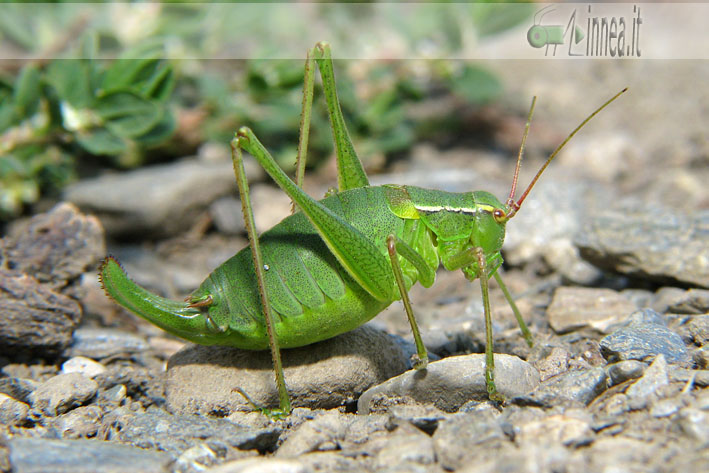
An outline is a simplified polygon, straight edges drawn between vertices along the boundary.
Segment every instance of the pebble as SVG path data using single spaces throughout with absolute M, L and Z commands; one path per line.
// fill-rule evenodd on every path
M 607 367 L 608 374 L 610 381 L 610 385 L 613 386 L 620 384 L 631 379 L 641 378 L 646 367 L 645 363 L 635 360 L 625 360 L 612 364 Z
M 112 387 L 100 394 L 100 397 L 111 403 L 120 404 L 126 397 L 127 390 L 125 385 L 121 384 Z
M 685 327 L 695 344 L 702 346 L 706 345 L 709 341 L 709 314 L 704 315 L 693 315 L 686 324 Z
M 70 373 L 77 373 L 90 378 L 94 378 L 100 374 L 106 372 L 106 367 L 102 364 L 91 359 L 81 356 L 77 356 L 71 358 L 62 364 L 61 373 L 65 374 Z
M 520 429 L 515 436 L 515 440 L 523 449 L 527 445 L 547 445 L 551 446 L 560 444 L 564 446 L 577 446 L 590 444 L 593 440 L 594 435 L 590 424 L 589 419 L 560 414 L 558 415 L 551 415 L 542 419 L 526 423 L 518 428 Z
M 653 362 L 644 372 L 643 376 L 629 386 L 625 393 L 628 397 L 631 407 L 638 409 L 644 407 L 647 401 L 647 397 L 656 392 L 662 386 L 669 384 L 669 378 L 667 370 L 667 363 L 663 354 L 658 354 Z
M 680 336 L 665 326 L 652 323 L 632 323 L 631 325 L 619 329 L 604 338 L 600 341 L 601 352 L 608 361 L 623 360 L 637 360 L 642 361 L 651 359 L 658 355 L 662 354 L 668 363 L 688 363 L 691 358 L 683 340 Z
M 569 370 L 569 363 L 572 357 L 571 353 L 567 349 L 560 347 L 543 347 L 542 349 L 549 353 L 533 365 L 540 371 L 540 380 L 543 382 L 550 378 L 565 372 Z
M 408 428 L 404 426 L 398 428 L 390 435 L 382 449 L 377 453 L 373 460 L 374 471 L 399 471 L 403 472 L 425 471 L 426 467 L 431 467 L 436 461 L 436 453 L 434 449 L 434 441 L 430 436 L 412 426 Z
M 293 432 L 289 436 L 278 449 L 276 456 L 280 458 L 294 458 L 311 452 L 337 449 L 339 445 L 343 443 L 348 429 L 353 421 L 352 417 L 337 411 L 328 411 L 302 424 Z
M 370 326 L 363 326 L 337 337 L 304 347 L 282 351 L 285 377 L 292 404 L 296 406 L 315 408 L 331 408 L 354 403 L 357 397 L 371 386 L 397 375 L 406 369 L 407 359 L 400 347 L 388 334 Z M 252 410 L 243 397 L 233 390 L 238 387 L 251 397 L 258 406 L 278 406 L 278 402 L 270 352 L 241 350 L 228 347 L 209 347 L 189 345 L 168 360 L 166 391 L 168 408 L 173 412 L 186 413 L 227 413 L 237 410 Z
M 99 429 L 103 413 L 102 409 L 94 405 L 89 405 L 76 408 L 51 420 L 50 426 L 52 431 L 60 438 L 67 438 L 71 439 L 82 438 L 88 438 L 96 436 Z
M 509 442 L 498 421 L 497 416 L 488 411 L 476 413 L 459 413 L 451 416 L 442 422 L 433 436 L 433 442 L 438 461 L 445 470 L 456 470 L 474 461 L 478 451 L 499 449 L 501 445 Z
M 281 432 L 281 428 L 274 424 L 259 428 L 243 426 L 226 419 L 187 415 L 172 415 L 159 408 L 150 408 L 144 412 L 134 412 L 121 407 L 108 414 L 103 421 L 104 425 L 108 426 L 107 439 L 119 441 L 147 449 L 155 449 L 166 452 L 176 459 L 186 450 L 203 442 L 213 449 L 230 450 L 228 449 L 255 450 L 262 452 L 273 450 Z
M 545 381 L 535 391 L 517 398 L 515 402 L 522 405 L 526 404 L 547 407 L 551 407 L 557 405 L 570 404 L 587 405 L 606 389 L 607 374 L 602 367 L 588 369 L 568 371 Z
M 96 440 L 59 440 L 39 438 L 15 438 L 8 440 L 9 457 L 13 473 L 124 473 L 129 466 L 130 473 L 168 473 L 172 459 L 167 453 L 146 450 L 116 443 Z
M 31 404 L 33 409 L 41 412 L 47 416 L 57 416 L 85 403 L 94 397 L 98 389 L 98 384 L 92 379 L 76 373 L 57 375 L 42 383 L 31 393 L 30 398 Z
M 29 406 L 23 402 L 17 400 L 3 393 L 0 393 L 0 424 L 8 426 L 15 426 L 24 424 L 27 421 L 30 410 Z
M 577 233 L 575 243 L 580 248 L 582 256 L 598 267 L 641 279 L 651 279 L 659 282 L 676 281 L 684 284 L 709 288 L 709 259 L 696 256 L 709 254 L 709 239 L 706 235 L 709 224 L 709 211 L 697 211 L 689 214 L 675 208 L 666 208 L 656 204 L 651 205 L 637 201 L 626 201 L 598 213 L 588 220 L 581 231 Z
M 705 447 L 709 441 L 709 412 L 694 408 L 688 407 L 680 410 L 676 419 L 676 423 L 680 428 L 684 434 L 702 443 Z
M 247 458 L 228 462 L 217 467 L 206 470 L 206 473 L 307 473 L 314 470 L 308 469 L 304 463 L 298 460 L 288 460 L 272 458 Z
M 239 200 L 233 196 L 224 196 L 211 203 L 209 207 L 209 212 L 212 217 L 215 226 L 219 232 L 229 235 L 237 235 L 245 232 L 245 228 L 241 204 Z
M 663 399 L 653 404 L 650 410 L 650 415 L 656 418 L 660 418 L 667 417 L 671 416 L 679 410 L 681 406 L 679 402 L 675 399 Z
M 485 380 L 485 354 L 472 354 L 451 357 L 429 363 L 425 370 L 411 370 L 387 381 L 368 390 L 358 400 L 358 412 L 365 413 L 369 411 L 375 398 L 382 395 L 391 396 L 406 396 L 420 403 L 431 404 L 444 412 L 454 412 L 470 399 L 486 400 L 488 396 Z M 506 397 L 518 396 L 531 391 L 539 384 L 539 372 L 530 364 L 514 356 L 503 354 L 495 354 L 495 381 L 498 391 Z
M 617 325 L 636 309 L 635 305 L 620 293 L 609 289 L 588 288 L 580 287 L 560 287 L 555 291 L 552 301 L 547 310 L 547 316 L 551 327 L 557 333 L 564 333 L 586 329 L 592 329 L 601 333 L 609 333 L 610 328 Z
M 670 289 L 676 289 L 671 299 L 667 300 L 667 312 L 682 314 L 706 314 L 709 310 L 709 290 L 705 289 L 693 288 L 686 290 L 675 288 Z
M 3 393 L 19 401 L 26 403 L 30 403 L 30 394 L 36 389 L 39 384 L 38 382 L 30 379 L 11 377 L 6 378 L 0 378 L 0 393 Z
M 0 319 L 0 349 L 4 353 L 31 352 L 37 355 L 50 357 L 62 352 L 71 342 L 72 334 L 81 320 L 81 307 L 75 300 L 54 290 L 47 284 L 42 283 L 32 276 L 0 268 L 0 305 L 2 312 Z
M 107 328 L 80 328 L 75 331 L 72 339 L 71 346 L 67 349 L 66 354 L 73 357 L 79 356 L 98 360 L 123 356 L 124 357 L 135 354 L 144 352 L 150 347 L 145 338 L 131 333 L 115 329 Z

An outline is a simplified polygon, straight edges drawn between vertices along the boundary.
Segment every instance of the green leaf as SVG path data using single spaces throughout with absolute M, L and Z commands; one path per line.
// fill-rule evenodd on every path
M 10 97 L 10 94 L 6 94 L 0 93 L 0 132 L 1 132 L 9 128 L 14 124 L 16 120 L 16 116 L 14 104 Z
M 460 95 L 470 102 L 476 104 L 483 104 L 489 102 L 498 96 L 502 91 L 502 86 L 498 78 L 489 71 L 478 66 L 470 65 L 466 65 L 460 74 L 456 75 L 451 78 L 451 85 L 454 92 Z
M 495 3 L 478 3 L 469 5 L 476 30 L 480 37 L 488 36 L 496 34 L 511 28 L 526 20 L 531 18 L 536 7 L 532 4 L 516 3 L 503 3 L 499 0 Z
M 89 152 L 96 155 L 117 155 L 127 151 L 128 147 L 126 142 L 121 138 L 111 133 L 105 129 L 97 129 L 91 132 L 78 135 L 77 140 L 82 147 Z
M 169 64 L 161 63 L 150 78 L 141 86 L 141 95 L 163 102 L 168 100 L 174 88 L 175 81 L 172 67 Z
M 40 72 L 36 65 L 28 64 L 21 71 L 15 83 L 14 96 L 15 108 L 19 116 L 29 117 L 35 113 L 40 99 Z
M 97 100 L 94 107 L 95 111 L 105 122 L 107 128 L 116 135 L 126 138 L 137 137 L 146 133 L 154 127 L 162 119 L 163 111 L 159 105 L 130 92 L 116 92 L 104 96 Z
M 72 59 L 70 60 L 55 60 L 50 63 L 47 70 L 45 78 L 48 84 L 55 89 L 60 99 L 68 102 L 75 108 L 84 108 L 89 106 L 93 100 L 94 95 L 91 85 L 91 75 L 92 69 L 89 61 Z
M 101 87 L 104 93 L 110 93 L 120 89 L 130 89 L 142 82 L 147 80 L 153 75 L 159 60 L 154 58 L 142 58 L 140 59 L 119 59 L 113 62 L 106 72 L 102 82 Z
M 176 127 L 176 121 L 173 115 L 170 111 L 166 110 L 161 120 L 150 130 L 146 133 L 140 136 L 135 138 L 136 142 L 144 146 L 150 147 L 158 145 L 170 138 L 175 131 Z

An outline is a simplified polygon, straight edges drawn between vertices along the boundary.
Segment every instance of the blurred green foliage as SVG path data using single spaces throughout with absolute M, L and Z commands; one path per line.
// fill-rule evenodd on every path
M 85 13 L 86 4 L 61 3 L 61 9 L 26 10 L 22 4 L 0 4 L 0 42 L 39 58 L 3 75 L 0 61 L 0 220 L 15 216 L 44 193 L 59 190 L 77 176 L 78 161 L 99 157 L 98 166 L 134 167 L 143 164 L 156 147 L 179 158 L 205 140 L 227 143 L 239 126 L 250 126 L 286 169 L 295 162 L 302 100 L 303 59 L 272 59 L 276 57 L 304 57 L 305 50 L 284 54 L 311 26 L 307 21 L 301 29 L 284 27 L 294 16 L 281 5 L 203 5 L 192 3 L 138 4 L 111 4 Z M 489 102 L 501 95 L 502 87 L 497 77 L 484 68 L 461 61 L 426 60 L 414 61 L 389 61 L 383 48 L 381 61 L 335 61 L 339 99 L 360 156 L 380 158 L 405 151 L 440 126 L 449 128 L 456 117 L 428 124 L 412 112 L 416 105 L 436 97 L 452 96 L 462 103 L 477 105 Z M 337 57 L 339 42 L 356 50 L 373 48 L 365 35 L 352 35 L 358 23 L 376 21 L 406 42 L 397 46 L 440 58 L 466 48 L 471 32 L 476 38 L 497 34 L 527 19 L 531 10 L 496 4 L 420 4 L 411 18 L 403 18 L 395 4 L 314 4 L 308 7 L 314 21 L 332 28 L 330 39 Z M 308 162 L 313 166 L 331 153 L 332 139 L 325 104 L 315 96 Z M 251 47 L 238 57 L 270 57 L 232 61 L 210 61 L 197 58 L 221 57 L 243 39 Z M 187 130 L 177 125 L 181 118 L 195 112 Z M 52 50 L 58 42 L 60 49 L 65 55 Z

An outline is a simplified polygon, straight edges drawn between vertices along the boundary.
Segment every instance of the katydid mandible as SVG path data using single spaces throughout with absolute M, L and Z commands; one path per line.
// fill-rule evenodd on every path
M 532 187 L 561 148 L 594 116 L 628 89 L 622 90 L 592 113 L 554 150 L 519 199 L 515 198 L 519 169 L 536 98 L 532 101 L 509 196 L 504 204 L 487 191 L 454 193 L 403 185 L 371 186 L 352 145 L 337 98 L 330 46 L 323 41 L 309 51 L 305 65 L 303 102 L 295 181 L 289 179 L 249 128 L 241 128 L 231 143 L 233 164 L 250 245 L 219 266 L 184 302 L 169 300 L 151 293 L 132 282 L 114 258 L 106 258 L 100 270 L 100 278 L 107 295 L 131 311 L 167 331 L 197 344 L 224 345 L 253 350 L 271 349 L 280 403 L 278 409 L 263 411 L 271 415 L 287 415 L 291 409 L 280 357 L 280 349 L 307 345 L 347 332 L 367 322 L 396 300 L 402 301 L 412 329 L 417 351 L 413 361 L 415 369 L 425 369 L 428 360 L 407 292 L 417 282 L 430 288 L 440 263 L 448 270 L 461 269 L 466 279 L 481 281 L 486 333 L 486 385 L 490 399 L 504 400 L 495 388 L 492 326 L 487 281 L 494 277 L 512 308 L 526 341 L 532 346 L 532 337 L 498 272 L 503 261 L 501 254 L 506 222 L 517 213 Z M 302 184 L 308 141 L 316 64 L 320 71 L 333 133 L 338 169 L 338 191 L 318 201 L 303 192 Z M 268 231 L 257 237 L 241 150 L 250 153 L 293 201 L 295 212 Z

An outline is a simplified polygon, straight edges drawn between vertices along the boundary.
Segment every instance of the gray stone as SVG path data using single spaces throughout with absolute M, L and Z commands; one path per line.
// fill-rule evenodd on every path
M 94 405 L 89 406 L 82 406 L 72 410 L 51 420 L 51 429 L 58 437 L 71 439 L 82 438 L 88 438 L 96 436 L 101 424 L 101 420 L 103 413 L 102 409 Z
M 609 377 L 611 382 L 611 387 L 622 383 L 631 379 L 641 378 L 646 367 L 645 363 L 635 360 L 625 360 L 612 364 L 607 367 Z
M 461 413 L 455 414 L 442 422 L 433 436 L 433 440 L 435 451 L 441 466 L 447 470 L 455 470 L 465 465 L 476 458 L 478 452 L 482 450 L 499 450 L 500 446 L 508 442 L 507 438 L 499 424 L 496 416 L 488 411 L 476 413 Z
M 62 374 L 53 377 L 41 384 L 31 393 L 30 398 L 33 409 L 39 411 L 47 416 L 55 416 L 67 412 L 73 408 L 82 405 L 94 397 L 98 389 L 98 385 L 96 381 L 76 373 Z
M 77 356 L 71 358 L 62 364 L 61 372 L 64 374 L 71 373 L 77 373 L 90 378 L 93 378 L 107 371 L 104 365 L 89 358 L 81 356 Z
M 285 440 L 276 453 L 277 458 L 294 458 L 312 452 L 338 449 L 340 445 L 344 442 L 347 430 L 354 420 L 351 415 L 347 415 L 336 411 L 330 411 L 303 423 Z
M 405 370 L 407 361 L 399 346 L 385 333 L 368 326 L 364 326 L 350 332 L 309 346 L 282 351 L 286 384 L 294 406 L 317 408 L 331 408 L 351 403 L 369 387 L 397 375 Z M 250 406 L 234 389 L 239 387 L 260 406 L 278 406 L 278 401 L 270 352 L 241 350 L 227 347 L 210 347 L 189 345 L 169 359 L 166 390 L 168 407 L 171 411 L 182 413 L 227 413 L 236 410 L 251 410 Z
M 118 384 L 108 389 L 100 394 L 100 398 L 105 400 L 111 403 L 120 404 L 126 397 L 127 391 L 126 386 L 122 384 Z
M 118 174 L 106 174 L 96 178 L 80 181 L 66 188 L 63 197 L 86 211 L 98 215 L 109 236 L 130 236 L 134 238 L 138 235 L 171 236 L 189 229 L 215 199 L 233 192 L 236 187 L 233 168 L 231 161 L 211 162 L 186 159 L 178 162 L 146 167 Z
M 709 441 L 709 412 L 694 408 L 688 407 L 680 410 L 680 411 L 675 421 L 685 435 L 700 442 L 705 446 L 706 446 Z
M 638 202 L 627 202 L 599 213 L 587 221 L 582 231 L 577 234 L 576 243 L 583 257 L 601 268 L 643 279 L 651 279 L 659 282 L 672 281 L 709 288 L 709 259 L 696 256 L 709 254 L 709 211 L 699 211 L 688 214 L 676 209 L 669 209 L 655 204 L 651 205 Z
M 5 394 L 0 393 L 0 424 L 16 426 L 24 424 L 28 419 L 29 409 L 28 405 Z
M 219 232 L 230 235 L 240 234 L 245 232 L 245 227 L 243 219 L 243 215 L 240 201 L 236 198 L 232 196 L 224 196 L 214 201 L 209 207 L 209 211 L 216 227 Z
M 121 356 L 125 357 L 129 355 L 146 351 L 150 347 L 144 337 L 120 330 L 108 328 L 80 328 L 75 331 L 72 338 L 71 345 L 64 353 L 71 357 L 81 356 L 97 360 L 108 358 L 113 358 Z
M 0 269 L 0 305 L 2 312 L 0 319 L 0 351 L 9 354 L 19 351 L 28 351 L 44 356 L 53 356 L 62 351 L 71 342 L 72 334 L 81 319 L 81 308 L 75 300 L 51 289 L 31 276 Z
M 104 233 L 101 224 L 94 216 L 81 214 L 75 206 L 68 203 L 59 203 L 48 212 L 34 216 L 26 224 L 14 228 L 4 242 L 6 255 L 14 271 L 32 276 L 42 283 L 47 283 L 51 289 L 61 289 L 70 281 L 78 277 L 105 255 Z
M 692 288 L 685 291 L 681 291 L 675 294 L 675 297 L 668 301 L 667 311 L 672 313 L 691 314 L 706 314 L 709 310 L 709 290 L 703 289 Z
M 207 470 L 207 473 L 308 473 L 313 470 L 307 468 L 305 464 L 298 460 L 271 458 L 262 458 L 249 458 L 232 461 Z
M 693 315 L 688 321 L 685 326 L 695 344 L 702 346 L 709 342 L 709 314 L 704 315 Z
M 382 449 L 375 455 L 373 464 L 376 471 L 390 471 L 413 472 L 422 467 L 432 467 L 436 460 L 436 456 L 432 438 L 428 435 L 412 427 L 410 428 L 398 428 L 388 437 L 386 442 Z
M 627 326 L 635 324 L 645 325 L 652 324 L 663 326 L 667 326 L 667 320 L 665 316 L 650 308 L 645 308 L 636 311 L 629 315 L 629 317 L 623 322 L 623 326 Z
M 634 359 L 642 361 L 651 359 L 660 354 L 664 356 L 668 363 L 688 363 L 691 358 L 681 337 L 677 334 L 664 326 L 655 324 L 632 324 L 618 330 L 607 336 L 600 341 L 601 354 L 609 361 Z
M 569 369 L 569 362 L 571 359 L 571 354 L 567 349 L 559 347 L 541 347 L 542 350 L 547 354 L 533 365 L 540 371 L 540 381 L 544 381 L 550 378 L 565 372 Z
M 11 377 L 9 378 L 0 378 L 0 393 L 3 393 L 19 401 L 26 403 L 30 403 L 30 395 L 37 387 L 39 383 L 30 379 Z
M 589 444 L 593 441 L 593 433 L 589 419 L 582 415 L 577 416 L 569 415 L 551 415 L 538 420 L 532 421 L 521 425 L 515 439 L 523 448 L 527 445 L 546 445 L 550 446 L 560 444 L 566 446 L 577 446 Z
M 10 452 L 10 459 L 13 473 L 124 473 L 129 465 L 131 473 L 152 473 L 169 472 L 168 468 L 172 460 L 170 456 L 161 452 L 147 451 L 142 449 L 110 442 L 95 440 L 55 440 L 36 438 L 11 438 L 8 443 Z
M 560 287 L 555 292 L 551 303 L 547 311 L 549 323 L 556 333 L 565 333 L 577 330 L 590 328 L 601 333 L 608 333 L 611 327 L 618 324 L 636 309 L 635 305 L 620 293 L 607 289 L 603 289 L 576 287 Z
M 485 354 L 473 354 L 451 357 L 430 363 L 425 370 L 411 370 L 366 391 L 360 398 L 358 404 L 358 412 L 367 413 L 371 407 L 373 399 L 381 395 L 409 397 L 420 403 L 431 404 L 446 412 L 454 412 L 470 399 L 485 400 L 488 396 L 485 380 Z M 514 356 L 503 354 L 495 354 L 495 383 L 499 393 L 507 397 L 519 396 L 533 390 L 539 383 L 539 373 L 532 365 Z
M 667 363 L 663 354 L 658 354 L 653 362 L 644 372 L 643 376 L 629 386 L 626 392 L 632 406 L 637 406 L 636 400 L 640 400 L 644 401 L 647 397 L 655 392 L 662 386 L 669 384 L 669 378 L 667 370 Z
M 527 404 L 551 407 L 560 404 L 587 405 L 605 390 L 607 376 L 603 368 L 597 367 L 592 369 L 568 371 L 545 381 L 534 391 L 515 400 L 517 404 Z
M 273 449 L 282 430 L 275 424 L 260 428 L 239 425 L 226 419 L 212 418 L 190 415 L 172 415 L 160 409 L 152 408 L 144 412 L 132 412 L 125 408 L 119 408 L 104 416 L 103 422 L 108 440 L 116 440 L 146 449 L 155 449 L 167 452 L 175 458 L 179 457 L 184 451 L 201 443 L 205 443 L 212 448 L 249 450 L 253 449 L 262 452 Z

